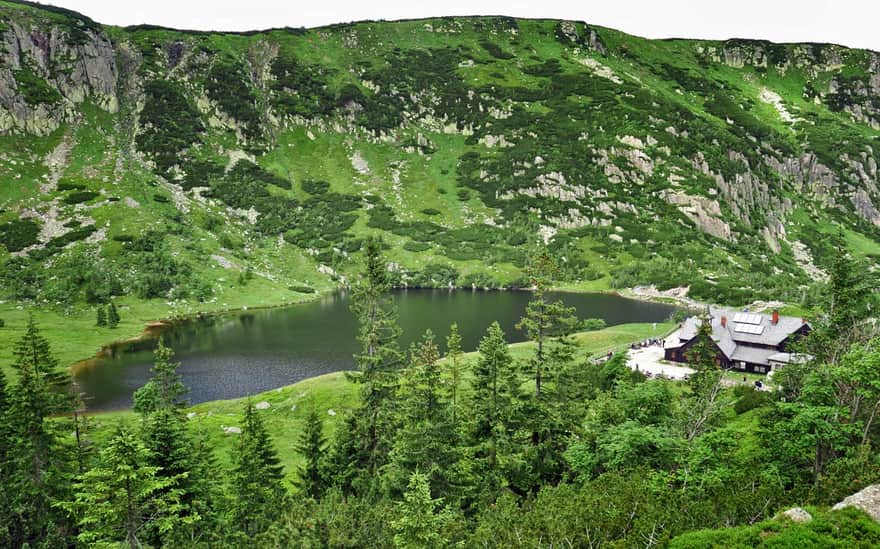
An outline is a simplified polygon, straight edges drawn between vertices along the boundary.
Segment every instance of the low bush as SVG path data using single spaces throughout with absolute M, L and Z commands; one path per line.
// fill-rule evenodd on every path
M 322 180 L 305 180 L 300 184 L 303 191 L 311 195 L 321 195 L 327 193 L 330 188 L 330 183 Z
M 72 192 L 63 199 L 64 203 L 71 205 L 88 202 L 94 199 L 99 196 L 99 193 L 93 191 L 84 190 Z
M 431 249 L 431 245 L 427 243 L 423 242 L 412 241 L 408 241 L 403 245 L 403 249 L 412 252 L 422 252 Z
M 308 286 L 302 285 L 293 285 L 288 287 L 289 290 L 294 292 L 306 294 L 312 294 L 317 293 L 315 289 Z

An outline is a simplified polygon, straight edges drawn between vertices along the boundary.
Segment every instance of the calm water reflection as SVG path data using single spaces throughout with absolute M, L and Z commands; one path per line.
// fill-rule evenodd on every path
M 244 396 L 268 390 L 326 373 L 354 368 L 353 355 L 357 350 L 355 321 L 349 311 L 347 294 L 336 294 L 310 303 L 283 308 L 240 313 L 183 323 L 164 332 L 165 342 L 176 351 L 176 357 L 182 364 L 180 371 L 191 392 L 189 396 L 193 403 Z M 523 335 L 514 328 L 531 295 L 525 292 L 485 292 L 430 290 L 403 290 L 394 294 L 404 332 L 403 344 L 408 345 L 430 327 L 439 342 L 444 342 L 451 323 L 458 322 L 465 351 L 475 350 L 488 325 L 498 319 L 511 342 L 523 341 Z M 89 408 L 95 411 L 130 407 L 132 392 L 147 382 L 155 341 L 148 340 L 114 349 L 114 356 L 99 360 L 96 366 L 80 373 L 77 380 L 90 397 Z M 675 308 L 668 305 L 642 302 L 605 294 L 557 294 L 583 318 L 602 318 L 610 325 L 632 322 L 655 322 L 667 319 Z

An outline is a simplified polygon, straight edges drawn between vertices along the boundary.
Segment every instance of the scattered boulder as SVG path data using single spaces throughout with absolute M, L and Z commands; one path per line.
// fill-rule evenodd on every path
M 271 408 L 271 404 L 269 402 L 265 401 L 261 401 L 254 405 L 255 409 L 260 410 L 265 410 Z
M 880 484 L 875 484 L 869 486 L 858 492 L 846 498 L 832 507 L 832 510 L 839 510 L 848 507 L 854 507 L 863 510 L 876 521 L 880 522 Z
M 186 417 L 191 420 L 191 419 L 195 418 L 197 414 L 194 412 L 190 412 L 188 413 L 187 413 Z
M 328 409 L 328 415 L 332 416 L 336 416 L 338 414 L 332 409 Z
M 812 521 L 813 517 L 809 512 L 802 508 L 798 507 L 794 507 L 780 513 L 779 517 L 786 517 L 792 521 L 796 523 L 806 523 Z
M 229 427 L 223 427 L 224 433 L 228 435 L 235 434 L 240 434 L 242 433 L 241 428 L 233 426 Z

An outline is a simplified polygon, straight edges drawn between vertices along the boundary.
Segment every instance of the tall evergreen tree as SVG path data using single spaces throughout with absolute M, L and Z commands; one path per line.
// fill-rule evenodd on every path
M 6 379 L 1 368 L 0 370 L 0 547 L 11 547 L 13 539 L 12 527 L 14 518 L 11 495 L 10 491 L 13 485 L 13 473 L 14 461 L 12 460 L 14 440 L 12 431 L 8 422 L 9 408 L 10 404 L 7 389 Z
M 452 423 L 453 430 L 457 430 L 458 426 L 458 409 L 460 401 L 460 393 L 462 380 L 466 369 L 466 365 L 463 358 L 462 346 L 462 342 L 457 323 L 453 323 L 450 329 L 450 333 L 446 340 L 447 350 L 446 356 L 447 362 L 450 387 L 450 392 Z
M 402 549 L 438 549 L 447 546 L 449 542 L 442 534 L 443 527 L 451 520 L 451 514 L 447 509 L 437 510 L 443 499 L 432 499 L 429 481 L 426 475 L 414 471 L 410 477 L 407 489 L 402 502 L 398 502 L 397 517 L 391 524 L 396 532 L 393 539 L 395 547 Z
M 253 405 L 249 402 L 246 407 L 243 422 L 242 433 L 234 454 L 235 469 L 232 482 L 233 510 L 233 524 L 240 533 L 251 536 L 262 532 L 272 524 L 281 514 L 285 491 L 282 483 L 284 476 L 283 467 L 263 422 Z
M 224 484 L 217 482 L 216 476 L 220 466 L 214 453 L 214 448 L 205 431 L 198 430 L 189 436 L 189 446 L 188 467 L 185 480 L 177 484 L 181 487 L 181 510 L 178 515 L 182 520 L 174 521 L 174 527 L 163 536 L 166 545 L 174 547 L 192 547 L 203 543 L 208 544 L 215 543 L 220 539 L 222 522 L 221 513 L 224 509 Z
M 143 426 L 142 439 L 149 453 L 148 464 L 157 468 L 156 477 L 167 481 L 167 485 L 162 492 L 175 491 L 181 503 L 180 512 L 182 516 L 190 520 L 197 520 L 198 516 L 186 507 L 192 497 L 188 490 L 192 465 L 192 450 L 190 440 L 181 416 L 175 411 L 164 407 L 149 415 Z M 160 545 L 164 536 L 157 527 L 148 527 L 144 538 L 154 545 Z
M 313 410 L 308 415 L 296 449 L 304 458 L 305 464 L 301 466 L 298 471 L 299 480 L 297 484 L 303 494 L 318 500 L 326 489 L 326 480 L 323 465 L 323 459 L 326 448 L 326 440 L 323 433 L 323 423 L 317 411 Z
M 393 496 L 402 494 L 413 472 L 422 470 L 428 478 L 434 493 L 448 493 L 451 485 L 451 469 L 457 458 L 457 440 L 452 426 L 449 406 L 444 396 L 438 363 L 440 355 L 432 334 L 429 329 L 418 344 L 412 345 L 410 365 L 404 372 L 401 385 L 399 402 L 401 427 L 396 437 L 390 455 L 390 462 L 385 471 L 386 487 Z
M 135 391 L 133 399 L 133 409 L 144 416 L 156 411 L 164 409 L 172 410 L 182 408 L 187 405 L 187 401 L 184 397 L 189 391 L 183 383 L 180 375 L 177 370 L 181 363 L 171 361 L 175 355 L 172 349 L 164 345 L 164 340 L 160 338 L 158 345 L 154 353 L 154 365 L 151 370 L 152 377 L 144 386 Z
M 488 497 L 493 497 L 502 484 L 502 474 L 499 456 L 508 453 L 512 434 L 515 429 L 515 413 L 520 394 L 520 380 L 503 331 L 498 322 L 494 322 L 488 329 L 479 346 L 479 357 L 473 369 L 473 389 L 471 409 L 473 416 L 472 442 L 477 449 L 477 458 L 483 473 Z
M 566 307 L 561 300 L 550 301 L 547 293 L 554 278 L 558 273 L 558 268 L 546 250 L 541 250 L 533 259 L 529 268 L 529 275 L 533 290 L 532 298 L 528 303 L 525 314 L 516 327 L 525 332 L 528 338 L 536 344 L 535 353 L 529 364 L 534 376 L 536 396 L 540 398 L 547 364 L 545 349 L 547 340 L 555 336 L 567 335 L 573 332 L 577 322 L 573 308 Z
M 358 339 L 362 350 L 355 356 L 359 371 L 349 377 L 360 386 L 361 403 L 356 415 L 354 439 L 358 441 L 359 451 L 354 458 L 357 462 L 356 469 L 360 470 L 368 480 L 375 478 L 381 466 L 385 464 L 394 435 L 395 401 L 399 372 L 403 359 L 398 342 L 401 331 L 397 321 L 397 313 L 390 294 L 391 284 L 386 263 L 381 254 L 381 242 L 371 238 L 365 243 L 365 267 L 361 279 L 352 287 L 351 309 L 357 318 L 359 326 Z
M 14 367 L 18 375 L 17 383 L 11 393 L 5 419 L 11 430 L 11 441 L 8 465 L 11 484 L 7 486 L 14 515 L 10 528 L 14 545 L 23 545 L 54 536 L 65 520 L 55 511 L 52 504 L 66 497 L 65 491 L 68 487 L 67 476 L 71 473 L 66 455 L 58 448 L 56 431 L 62 423 L 47 421 L 52 415 L 65 415 L 71 411 L 74 400 L 70 389 L 70 378 L 68 373 L 58 368 L 47 341 L 40 333 L 32 317 L 30 317 L 24 334 L 14 347 Z
M 84 474 L 76 485 L 76 499 L 64 505 L 66 509 L 79 520 L 80 532 L 77 539 L 85 546 L 90 546 L 121 543 L 133 548 L 143 546 L 145 529 L 154 523 L 159 530 L 171 529 L 178 516 L 179 506 L 179 493 L 171 488 L 174 480 L 159 475 L 160 467 L 149 465 L 150 453 L 133 430 L 121 423 L 108 444 L 101 452 L 98 464 L 91 470 Z

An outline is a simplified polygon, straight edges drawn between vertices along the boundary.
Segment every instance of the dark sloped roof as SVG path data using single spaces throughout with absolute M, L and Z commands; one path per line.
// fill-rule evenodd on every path
M 713 307 L 708 311 L 711 317 L 712 339 L 728 359 L 759 364 L 768 364 L 768 358 L 778 352 L 777 350 L 755 348 L 750 345 L 759 345 L 777 348 L 783 341 L 801 328 L 805 323 L 803 319 L 795 317 L 781 316 L 775 325 L 772 321 L 772 315 L 767 314 L 749 313 L 748 317 L 742 315 L 742 312 L 729 308 Z M 666 338 L 667 343 L 666 348 L 678 348 L 695 337 L 700 325 L 703 321 L 701 317 L 690 317 L 682 324 L 681 328 Z M 726 326 L 722 326 L 722 316 L 727 318 Z M 735 322 L 734 318 L 746 319 L 741 322 Z

